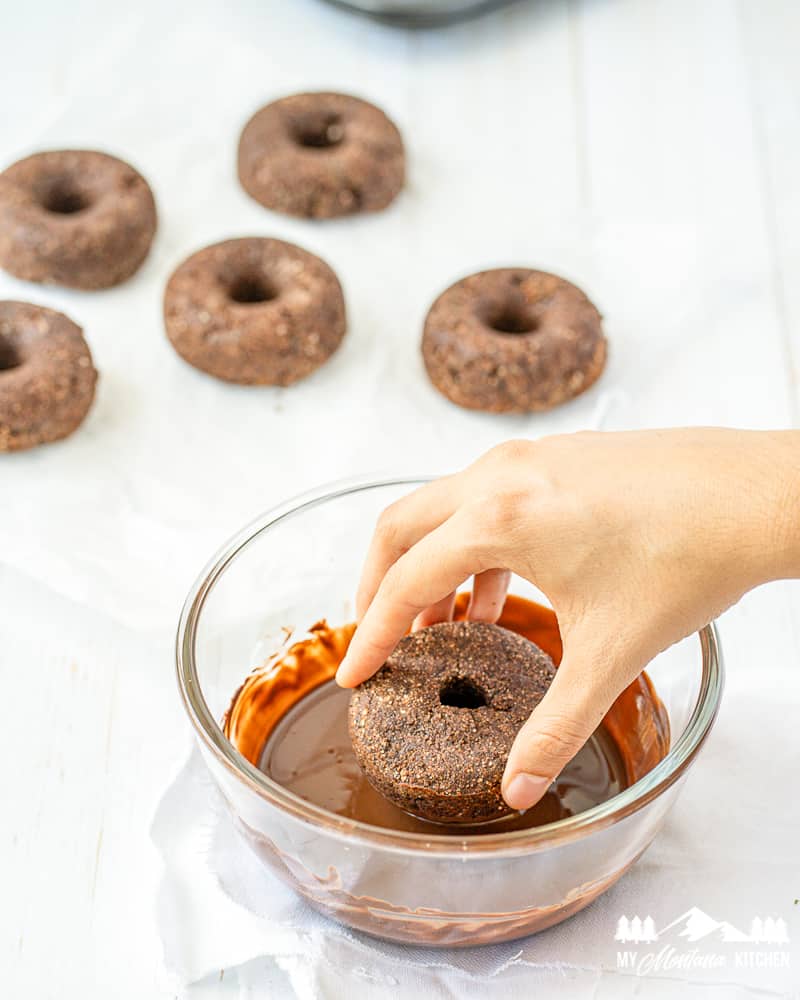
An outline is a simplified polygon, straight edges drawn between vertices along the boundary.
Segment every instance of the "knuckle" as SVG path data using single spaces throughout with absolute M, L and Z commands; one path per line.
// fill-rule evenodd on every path
M 415 604 L 409 595 L 409 575 L 401 563 L 395 563 L 387 572 L 380 586 L 380 595 L 382 600 L 399 610 L 410 613 L 416 610 Z
M 485 526 L 492 535 L 504 537 L 518 528 L 526 513 L 529 502 L 529 495 L 526 490 L 512 489 L 503 489 L 488 497 L 482 499 L 481 506 Z
M 529 461 L 535 445 L 533 441 L 522 439 L 511 439 L 493 447 L 485 456 L 493 463 L 506 467 L 511 464 Z
M 399 531 L 400 523 L 400 516 L 399 503 L 395 502 L 383 510 L 379 516 L 376 527 L 376 534 L 384 540 L 390 540 L 396 537 Z
M 397 600 L 401 590 L 401 572 L 398 568 L 398 564 L 395 564 L 388 569 L 380 585 L 379 590 L 380 596 L 384 599 L 394 602 Z
M 539 760 L 555 773 L 571 759 L 586 739 L 583 729 L 566 718 L 553 718 L 537 724 L 537 728 L 532 732 L 526 741 L 526 754 L 532 759 Z
M 384 661 L 387 654 L 387 644 L 390 649 L 390 641 L 388 633 L 384 631 L 379 631 L 374 635 L 367 636 L 363 641 L 361 652 L 374 661 Z

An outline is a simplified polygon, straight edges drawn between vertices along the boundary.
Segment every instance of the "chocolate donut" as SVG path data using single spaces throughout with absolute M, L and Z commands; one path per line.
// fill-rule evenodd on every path
M 47 308 L 23 302 L 3 301 L 0 305 L 0 452 L 19 451 L 67 437 L 82 423 L 93 401 L 97 376 L 89 349 L 80 328 L 63 314 Z
M 556 671 L 551 658 L 534 643 L 499 626 L 482 623 L 450 622 L 434 625 L 404 637 L 381 669 L 353 692 L 349 708 L 349 732 L 357 760 L 372 785 L 405 811 L 437 823 L 480 823 L 511 813 L 501 794 L 501 781 L 507 757 L 516 734 L 546 691 Z
M 493 412 L 523 412 L 547 410 L 582 393 L 598 379 L 605 365 L 607 347 L 598 310 L 579 288 L 562 278 L 545 272 L 520 268 L 505 268 L 476 273 L 453 284 L 436 299 L 425 320 L 421 351 L 430 380 L 443 395 L 462 407 Z
M 16 162 L 0 174 L 0 267 L 19 278 L 88 290 L 107 288 L 125 281 L 139 268 L 149 252 L 156 228 L 156 210 L 152 192 L 143 177 L 127 163 L 103 153 L 91 151 L 53 151 L 36 154 Z
M 187 259 L 173 273 L 165 289 L 164 308 L 166 332 L 174 348 L 190 364 L 218 378 L 236 383 L 286 386 L 300 380 L 322 365 L 338 347 L 346 330 L 344 298 L 337 276 L 323 260 L 298 247 L 273 238 L 233 239 L 204 248 Z
M 263 107 L 247 123 L 241 135 L 238 152 L 238 176 L 245 191 L 265 207 L 290 215 L 311 218 L 327 218 L 381 210 L 395 198 L 404 183 L 404 150 L 399 130 L 382 111 L 366 101 L 336 93 L 304 93 L 283 98 Z

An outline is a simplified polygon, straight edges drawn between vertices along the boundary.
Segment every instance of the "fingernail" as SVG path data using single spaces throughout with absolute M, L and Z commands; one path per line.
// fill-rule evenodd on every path
M 517 810 L 523 810 L 529 808 L 541 799 L 551 784 L 551 780 L 540 776 L 524 773 L 518 773 L 509 783 L 503 794 L 504 799 L 511 808 Z

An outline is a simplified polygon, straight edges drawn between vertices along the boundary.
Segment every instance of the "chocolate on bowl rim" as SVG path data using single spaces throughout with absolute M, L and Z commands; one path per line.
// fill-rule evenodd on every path
M 230 774 L 265 801 L 306 825 L 310 831 L 324 832 L 350 842 L 360 842 L 393 852 L 413 856 L 421 854 L 455 858 L 511 856 L 538 852 L 579 839 L 608 827 L 643 808 L 679 780 L 698 753 L 716 719 L 723 685 L 724 668 L 716 623 L 709 623 L 697 633 L 701 646 L 702 670 L 697 700 L 684 730 L 674 739 L 664 758 L 642 777 L 605 802 L 569 817 L 528 830 L 455 836 L 436 834 L 427 836 L 399 831 L 392 832 L 355 820 L 346 819 L 310 803 L 279 785 L 254 766 L 228 741 L 203 696 L 194 659 L 197 624 L 205 602 L 218 579 L 251 541 L 277 524 L 325 502 L 377 487 L 419 487 L 434 478 L 427 475 L 370 480 L 359 477 L 346 479 L 300 494 L 265 512 L 233 536 L 206 565 L 192 587 L 182 609 L 176 636 L 176 670 L 181 697 L 198 738 Z

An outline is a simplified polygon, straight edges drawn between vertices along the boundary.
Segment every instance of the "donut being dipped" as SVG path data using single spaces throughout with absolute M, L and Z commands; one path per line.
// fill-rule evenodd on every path
M 97 378 L 90 351 L 80 328 L 66 316 L 51 309 L 23 302 L 3 301 L 0 305 L 0 452 L 20 451 L 67 437 L 75 431 L 87 415 L 94 397 Z
M 552 659 L 534 643 L 499 626 L 475 622 L 448 622 L 427 627 L 403 638 L 381 669 L 352 693 L 347 724 L 357 761 L 372 785 L 393 803 L 410 813 L 438 824 L 479 823 L 499 818 L 512 812 L 501 796 L 501 779 L 515 735 L 547 691 L 556 671 Z
M 155 201 L 148 183 L 132 166 L 112 156 L 91 150 L 44 151 L 16 162 L 0 174 L 0 267 L 21 279 L 94 291 L 119 284 L 133 275 L 148 255 L 157 226 Z
M 607 344 L 599 311 L 579 288 L 561 277 L 545 272 L 522 268 L 504 268 L 472 274 L 446 289 L 436 300 L 426 316 L 422 340 L 423 359 L 430 380 L 443 395 L 461 407 L 499 413 L 543 411 L 564 403 L 588 389 L 600 377 L 606 362 Z
M 382 210 L 394 200 L 404 184 L 405 157 L 402 139 L 396 126 L 381 110 L 369 102 L 345 94 L 322 92 L 295 94 L 273 102 L 259 110 L 244 127 L 238 147 L 238 176 L 245 191 L 263 206 L 278 212 L 305 218 L 328 218 Z

